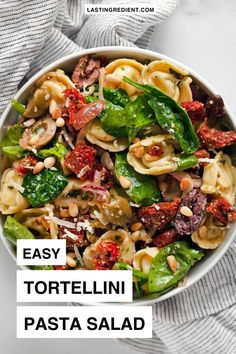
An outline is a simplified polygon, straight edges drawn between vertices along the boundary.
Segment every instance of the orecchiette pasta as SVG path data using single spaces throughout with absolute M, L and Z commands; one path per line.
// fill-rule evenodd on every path
M 102 127 L 100 122 L 95 120 L 89 125 L 88 126 L 86 134 L 86 137 L 89 142 L 111 152 L 117 152 L 125 150 L 128 146 L 128 143 L 127 138 L 116 138 L 105 132 Z
M 96 250 L 96 249 L 101 242 L 108 241 L 114 241 L 120 246 L 121 254 L 119 261 L 122 261 L 131 264 L 133 255 L 134 255 L 135 251 L 135 245 L 133 241 L 132 241 L 128 232 L 124 230 L 120 229 L 117 230 L 112 230 L 108 231 L 101 236 L 95 243 L 91 245 L 86 248 L 83 255 L 83 259 L 85 266 L 89 269 L 93 269 L 95 268 L 94 259 L 94 254 Z
M 190 87 L 192 80 L 188 75 L 188 72 L 176 66 L 165 60 L 156 60 L 144 67 L 141 76 L 143 83 L 152 85 L 160 89 L 169 96 L 173 98 L 174 100 L 179 102 L 190 101 L 192 100 L 192 95 Z
M 134 144 L 129 147 L 129 151 L 127 155 L 127 160 L 129 164 L 133 166 L 136 171 L 142 174 L 153 175 L 159 175 L 172 172 L 176 170 L 177 166 L 176 158 L 174 154 L 174 149 L 172 144 L 172 137 L 167 134 L 159 134 L 161 135 L 152 136 L 144 139 Z M 153 156 L 148 153 L 148 149 L 153 146 L 157 146 L 161 148 L 162 152 L 161 156 Z
M 214 159 L 214 161 L 209 163 L 204 167 L 203 178 L 203 183 L 200 190 L 204 193 L 222 197 L 229 201 L 234 206 L 236 191 L 236 168 L 232 165 L 230 157 L 222 152 L 219 152 Z
M 135 253 L 135 254 L 133 257 L 133 267 L 147 274 L 149 273 L 149 270 L 152 263 L 153 259 L 156 255 L 158 252 L 158 248 L 156 247 L 147 247 L 143 249 L 142 249 Z
M 218 225 L 213 216 L 209 214 L 206 218 L 203 224 L 193 233 L 191 237 L 193 242 L 194 242 L 200 247 L 204 249 L 214 249 L 218 247 L 223 241 L 225 236 L 226 230 L 226 228 Z
M 28 104 L 24 113 L 24 116 L 28 118 L 36 118 L 42 116 L 48 108 L 51 114 L 56 110 L 59 105 L 63 103 L 65 99 L 63 93 L 66 88 L 73 88 L 74 86 L 73 82 L 69 78 L 69 77 L 64 74 L 64 71 L 57 69 L 56 71 L 48 73 L 44 75 L 37 81 L 36 86 L 37 88 L 33 96 L 28 103 Z
M 0 211 L 4 214 L 13 214 L 19 211 L 26 209 L 29 205 L 28 199 L 24 198 L 18 189 L 20 189 L 23 181 L 23 177 L 17 173 L 14 169 L 10 168 L 5 170 L 2 176 L 1 182 L 0 199 Z
M 119 59 L 113 61 L 106 66 L 106 78 L 104 83 L 104 87 L 111 88 L 122 88 L 127 92 L 129 96 L 135 95 L 138 91 L 136 88 L 122 81 L 123 75 L 139 83 L 141 77 L 141 73 L 143 69 L 143 65 L 135 60 L 123 58 Z

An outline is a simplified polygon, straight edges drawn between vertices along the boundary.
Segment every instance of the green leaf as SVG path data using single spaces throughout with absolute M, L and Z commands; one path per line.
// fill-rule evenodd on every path
M 149 275 L 148 284 L 149 292 L 157 292 L 162 293 L 178 285 L 178 284 L 186 275 L 193 264 L 201 259 L 204 255 L 203 253 L 197 250 L 190 248 L 187 242 L 181 241 L 176 241 L 162 248 L 157 254 L 153 260 L 150 268 Z M 167 262 L 167 258 L 169 255 L 173 255 L 177 262 L 178 266 L 176 272 L 173 272 L 170 268 Z
M 11 103 L 14 108 L 19 114 L 23 115 L 25 111 L 25 105 L 24 105 L 17 100 L 16 99 L 13 99 L 12 98 Z
M 54 146 L 46 149 L 42 149 L 38 151 L 38 156 L 43 159 L 49 157 L 53 155 L 60 159 L 67 154 L 68 151 L 67 150 L 64 145 L 60 143 L 56 143 Z
M 186 111 L 170 97 L 165 94 L 161 91 L 154 87 L 149 85 L 143 85 L 139 84 L 132 80 L 126 77 L 123 77 L 123 80 L 128 83 L 141 90 L 145 93 L 148 103 L 155 113 L 156 119 L 162 128 L 168 131 L 179 143 L 182 150 L 186 153 L 190 154 L 197 150 L 199 146 L 199 140 L 193 126 L 191 121 Z
M 45 204 L 54 200 L 62 191 L 68 183 L 67 179 L 64 176 L 59 170 L 44 169 L 43 171 L 35 175 L 31 174 L 27 174 L 24 178 L 22 185 L 24 189 L 23 196 L 27 197 L 33 207 L 39 207 Z
M 121 89 L 115 89 L 103 88 L 103 90 L 104 98 L 109 101 L 113 104 L 121 107 L 125 107 L 130 101 L 130 99 L 128 95 L 125 90 Z
M 40 266 L 32 266 L 31 268 L 34 270 L 53 270 L 53 266 L 49 265 L 42 265 Z
M 198 158 L 194 155 L 180 155 L 179 158 L 177 171 L 182 171 L 190 168 L 197 165 L 198 163 Z
M 136 172 L 133 167 L 128 164 L 125 153 L 118 153 L 116 155 L 115 168 L 115 172 L 117 177 L 122 176 L 128 177 L 131 184 L 130 188 L 125 190 L 125 191 L 132 201 L 138 204 L 145 206 L 150 205 L 154 203 L 159 202 L 162 200 L 160 191 L 159 190 L 156 181 L 153 177 L 146 175 L 142 175 Z
M 19 239 L 35 239 L 34 235 L 23 225 L 16 220 L 11 216 L 8 216 L 4 224 L 3 228 L 3 232 L 4 236 L 8 238 L 15 246 L 16 244 L 16 240 Z
M 113 136 L 118 137 L 128 137 L 130 143 L 136 135 L 144 128 L 153 125 L 155 122 L 155 116 L 152 109 L 149 106 L 144 95 L 139 95 L 135 100 L 130 102 L 122 109 L 116 110 L 118 109 L 108 108 L 106 111 L 101 120 L 102 126 L 105 131 Z
M 15 124 L 8 129 L 7 133 L 3 139 L 0 146 L 3 153 L 6 156 L 13 160 L 18 159 L 24 157 L 27 153 L 27 151 L 22 149 L 19 145 L 19 141 L 24 130 L 19 124 Z

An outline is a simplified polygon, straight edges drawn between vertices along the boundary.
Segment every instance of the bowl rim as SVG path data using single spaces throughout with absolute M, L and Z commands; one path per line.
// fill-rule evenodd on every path
M 124 51 L 129 54 L 125 54 L 132 59 L 132 53 L 138 55 L 153 57 L 153 60 L 167 60 L 176 65 L 188 71 L 191 76 L 213 95 L 217 94 L 216 90 L 209 83 L 193 70 L 179 61 L 168 56 L 155 51 L 135 47 L 119 46 L 107 46 L 105 47 L 99 47 L 82 50 L 65 56 L 60 58 L 46 66 L 33 75 L 16 93 L 13 98 L 17 99 L 34 83 L 44 74 L 49 71 L 58 68 L 66 62 L 89 54 L 100 55 L 107 52 L 115 56 L 115 54 L 119 55 Z M 232 225 L 230 230 L 231 236 L 224 240 L 218 253 L 205 268 L 201 269 L 194 277 L 187 278 L 187 282 L 182 286 L 177 287 L 159 297 L 147 299 L 147 298 L 136 299 L 131 303 L 116 303 L 116 305 L 150 305 L 165 300 L 178 294 L 187 289 L 198 281 L 208 273 L 224 255 L 234 240 L 236 232 L 236 224 Z M 1 224 L 0 229 L 0 236 L 6 248 L 16 263 L 16 255 L 7 239 L 3 234 L 3 228 Z M 0 131 L 2 131 L 4 125 L 12 108 L 11 103 L 9 103 L 4 110 L 1 116 L 0 127 Z M 233 115 L 229 108 L 225 104 L 225 112 L 234 128 L 236 129 L 236 121 L 233 117 Z M 103 305 L 103 303 L 82 302 L 83 305 Z M 20 266 L 21 269 L 30 269 L 26 266 Z M 110 304 L 114 305 L 114 303 L 110 303 Z

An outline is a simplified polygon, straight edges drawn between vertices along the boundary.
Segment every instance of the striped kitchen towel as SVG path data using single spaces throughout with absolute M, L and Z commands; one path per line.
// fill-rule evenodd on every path
M 33 74 L 55 60 L 69 54 L 77 52 L 83 48 L 115 45 L 148 47 L 155 26 L 167 18 L 174 11 L 176 4 L 176 0 L 143 0 L 138 2 L 144 7 L 155 7 L 158 11 L 145 13 L 112 12 L 90 15 L 85 15 L 85 4 L 107 4 L 110 8 L 111 4 L 117 6 L 124 4 L 133 7 L 137 3 L 132 0 L 68 0 L 0 0 L 0 112 L 2 111 L 16 91 L 23 78 L 27 79 Z

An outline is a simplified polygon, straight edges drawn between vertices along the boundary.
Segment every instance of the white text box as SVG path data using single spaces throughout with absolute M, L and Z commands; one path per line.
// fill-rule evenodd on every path
M 33 240 L 21 239 L 17 241 L 17 265 L 31 265 L 35 266 L 42 265 L 66 265 L 66 240 L 52 239 L 39 239 Z
M 60 306 L 51 307 L 43 306 L 17 306 L 17 338 L 152 338 L 152 306 L 147 306 L 70 306 L 72 307 Z
M 128 270 L 17 270 L 17 302 L 66 302 L 70 301 L 75 302 L 131 302 L 133 293 L 132 278 L 132 271 Z

